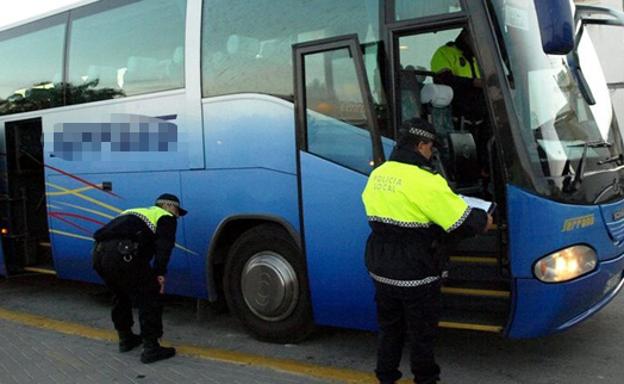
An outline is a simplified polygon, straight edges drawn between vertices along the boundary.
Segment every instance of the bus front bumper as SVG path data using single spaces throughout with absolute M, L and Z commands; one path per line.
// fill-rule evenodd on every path
M 529 338 L 543 336 L 564 330 L 585 320 L 606 306 L 618 293 L 624 285 L 624 253 L 618 257 L 611 260 L 600 262 L 595 270 L 589 274 L 568 282 L 560 283 L 544 283 L 536 279 L 516 279 L 514 288 L 512 317 L 506 331 L 508 338 Z

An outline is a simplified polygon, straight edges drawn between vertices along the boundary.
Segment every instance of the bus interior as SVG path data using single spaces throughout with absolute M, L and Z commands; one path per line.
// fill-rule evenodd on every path
M 0 203 L 3 221 L 2 225 L 4 229 L 3 244 L 7 270 L 9 274 L 17 274 L 25 272 L 35 272 L 52 273 L 53 265 L 47 218 L 47 212 L 44 177 L 42 130 L 41 117 L 25 120 L 5 123 L 4 139 L 6 148 L 4 161 L 0 164 L 3 168 L 0 172 L 5 176 L 1 188 Z

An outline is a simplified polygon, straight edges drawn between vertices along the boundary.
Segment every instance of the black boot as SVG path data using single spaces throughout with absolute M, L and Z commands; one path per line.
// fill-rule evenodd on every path
M 173 357 L 175 354 L 175 348 L 171 347 L 163 347 L 158 343 L 157 339 L 149 339 L 145 338 L 144 341 L 144 348 L 141 357 L 141 362 L 146 364 L 169 358 Z
M 124 332 L 118 331 L 119 339 L 119 352 L 127 352 L 142 344 L 142 338 L 138 335 L 131 332 L 133 331 L 128 331 Z

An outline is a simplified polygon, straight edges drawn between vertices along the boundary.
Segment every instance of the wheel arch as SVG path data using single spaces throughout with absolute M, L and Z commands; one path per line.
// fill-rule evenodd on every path
M 227 257 L 230 248 L 236 239 L 244 232 L 254 227 L 265 224 L 275 224 L 283 229 L 292 239 L 300 250 L 302 250 L 302 242 L 301 237 L 291 223 L 281 217 L 270 215 L 255 215 L 235 215 L 224 218 L 218 225 L 211 239 L 207 254 L 206 273 L 206 278 L 208 289 L 208 297 L 209 301 L 214 302 L 219 299 L 216 281 L 216 278 L 223 273 L 222 269 Z

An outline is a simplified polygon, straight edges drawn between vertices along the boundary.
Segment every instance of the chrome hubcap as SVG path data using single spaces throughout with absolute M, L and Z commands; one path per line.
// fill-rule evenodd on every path
M 279 254 L 269 251 L 262 251 L 252 256 L 243 267 L 241 279 L 241 287 L 244 300 L 249 309 L 257 316 L 262 319 L 273 322 L 282 320 L 290 315 L 297 305 L 299 287 L 296 273 L 288 261 Z

